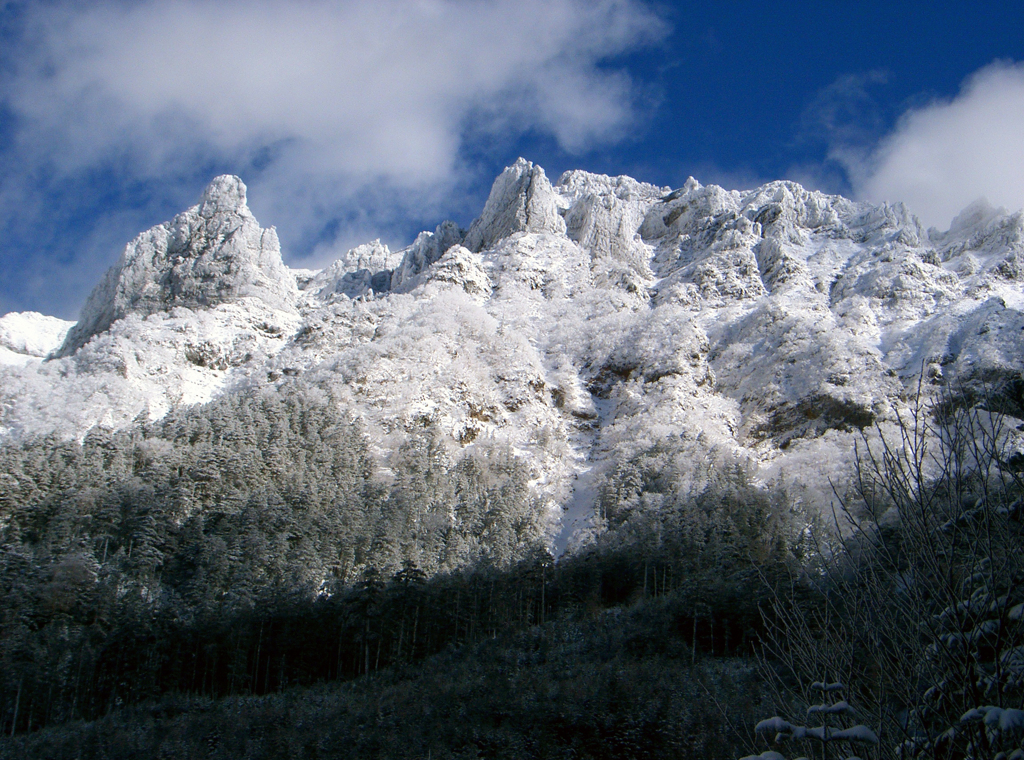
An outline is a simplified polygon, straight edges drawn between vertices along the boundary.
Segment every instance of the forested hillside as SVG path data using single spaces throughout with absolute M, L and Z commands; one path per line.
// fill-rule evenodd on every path
M 657 451 L 625 464 L 600 499 L 610 530 L 589 552 L 555 566 L 546 546 L 542 510 L 530 494 L 523 465 L 505 449 L 453 459 L 429 429 L 409 441 L 382 467 L 373 464 L 358 426 L 343 417 L 325 394 L 296 382 L 280 391 L 235 396 L 116 433 L 93 432 L 80 443 L 34 438 L 0 448 L 3 473 L 3 706 L 11 733 L 82 717 L 95 719 L 117 706 L 172 692 L 210 696 L 272 692 L 289 685 L 348 678 L 420 658 L 447 646 L 527 628 L 566 611 L 682 594 L 691 604 L 692 631 L 727 652 L 747 648 L 755 608 L 731 599 L 757 568 L 783 561 L 789 546 L 785 520 L 740 471 L 730 472 L 691 499 L 674 487 L 670 451 Z
M 153 753 L 215 757 L 312 757 L 350 753 L 371 757 L 673 757 L 683 754 L 731 758 L 794 741 L 881 757 L 1011 757 L 1024 735 L 1024 578 L 1021 468 L 1007 455 L 1004 417 L 948 399 L 904 421 L 902 440 L 862 450 L 857 487 L 837 497 L 836 523 L 811 520 L 782 495 L 751 484 L 741 468 L 718 469 L 697 492 L 683 484 L 691 469 L 673 464 L 679 453 L 663 445 L 622 463 L 598 495 L 603 529 L 586 548 L 554 560 L 521 465 L 506 450 L 488 459 L 452 458 L 427 431 L 384 467 L 373 463 L 360 432 L 317 390 L 295 382 L 276 393 L 239 396 L 117 433 L 89 435 L 82 443 L 30 440 L 4 447 L 3 580 L 3 757 L 127 757 Z M 835 684 L 838 697 L 815 691 L 815 684 Z

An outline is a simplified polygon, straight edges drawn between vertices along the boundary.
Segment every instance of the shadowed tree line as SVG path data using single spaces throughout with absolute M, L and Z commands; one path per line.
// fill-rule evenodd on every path
M 541 509 L 529 493 L 527 471 L 508 451 L 493 448 L 453 457 L 429 430 L 410 438 L 379 471 L 361 433 L 320 390 L 295 384 L 276 391 L 240 394 L 119 433 L 92 433 L 81 443 L 38 438 L 0 448 L 2 537 L 0 568 L 0 725 L 8 736 L 78 719 L 94 720 L 119 709 L 174 694 L 210 699 L 275 693 L 296 686 L 356 678 L 421 661 L 428 656 L 560 620 L 586 619 L 607 608 L 646 602 L 660 604 L 658 632 L 691 665 L 702 652 L 720 655 L 748 652 L 759 627 L 757 574 L 794 560 L 794 543 L 768 496 L 746 482 L 738 468 L 689 496 L 674 484 L 681 474 L 659 460 L 659 450 L 622 465 L 602 497 L 610 528 L 585 550 L 557 564 L 544 548 Z M 629 644 L 638 652 L 648 651 L 643 634 Z
M 668 596 L 590 615 L 564 616 L 527 630 L 455 646 L 418 662 L 387 668 L 356 679 L 292 688 L 269 694 L 214 698 L 176 693 L 118 709 L 94 721 L 65 723 L 0 741 L 0 757 L 97 758 L 174 757 L 251 758 L 379 757 L 384 758 L 619 758 L 734 757 L 743 743 L 723 722 L 721 709 L 728 710 L 736 724 L 748 723 L 768 707 L 749 660 L 700 656 L 693 665 L 689 643 L 675 631 L 676 606 Z

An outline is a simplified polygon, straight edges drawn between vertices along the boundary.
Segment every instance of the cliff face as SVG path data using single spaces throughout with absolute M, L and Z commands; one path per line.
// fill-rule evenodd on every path
M 586 518 L 588 490 L 607 465 L 666 441 L 692 450 L 695 472 L 709 461 L 742 460 L 756 477 L 782 480 L 814 499 L 828 499 L 808 484 L 841 476 L 860 431 L 886 428 L 922 378 L 926 393 L 948 384 L 991 397 L 1001 410 L 1020 417 L 1024 347 L 1024 219 L 977 204 L 964 211 L 947 232 L 924 231 L 904 206 L 863 204 L 778 181 L 744 193 L 689 181 L 678 190 L 576 171 L 551 184 L 541 168 L 521 159 L 498 177 L 480 217 L 466 231 L 447 221 L 399 252 L 375 242 L 357 248 L 320 273 L 294 272 L 283 265 L 275 232 L 262 229 L 245 206 L 245 186 L 235 177 L 216 178 L 195 207 L 135 238 L 96 289 L 53 359 L 0 370 L 0 429 L 6 435 L 52 431 L 77 437 L 93 425 L 123 426 L 142 413 L 155 417 L 175 406 L 298 377 L 328 390 L 362 422 L 382 457 L 413 430 L 432 427 L 454 447 L 506 446 L 533 466 L 536 491 L 571 520 Z
M 208 186 L 197 205 L 178 215 L 171 222 L 159 225 L 141 234 L 127 245 L 116 265 L 109 270 L 87 300 L 78 322 L 70 331 L 56 356 L 68 356 L 83 346 L 90 338 L 109 329 L 114 322 L 130 314 L 144 316 L 169 311 L 176 307 L 205 308 L 251 296 L 277 307 L 293 308 L 296 292 L 294 280 L 283 265 L 278 237 L 274 229 L 262 229 L 246 206 L 246 187 L 238 177 L 220 176 Z

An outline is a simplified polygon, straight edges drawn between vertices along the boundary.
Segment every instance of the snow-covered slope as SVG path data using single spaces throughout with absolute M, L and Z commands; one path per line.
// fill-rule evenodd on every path
M 0 370 L 0 431 L 8 436 L 38 431 L 78 437 L 94 424 L 117 426 L 233 390 L 298 377 L 325 387 L 360 419 L 382 457 L 412 431 L 432 426 L 455 447 L 508 446 L 533 465 L 536 491 L 546 497 L 554 515 L 571 506 L 565 525 L 585 523 L 593 489 L 610 465 L 667 441 L 691 451 L 695 475 L 715 463 L 742 460 L 757 477 L 783 483 L 797 499 L 825 501 L 828 477 L 841 481 L 860 430 L 888 426 L 923 372 L 927 389 L 949 383 L 999 396 L 1005 410 L 1020 415 L 1024 345 L 1024 217 L 976 204 L 962 213 L 947 232 L 925 231 L 902 205 L 871 206 L 778 181 L 744 193 L 690 181 L 675 191 L 631 180 L 571 171 L 552 184 L 541 168 L 521 159 L 498 177 L 481 215 L 466 231 L 447 221 L 399 252 L 371 241 L 320 272 L 290 270 L 282 264 L 275 231 L 261 229 L 245 205 L 245 186 L 235 177 L 216 178 L 197 206 L 136 238 L 89 298 L 79 322 L 61 343 L 57 324 L 31 351 L 58 349 L 49 361 Z M 26 355 L 32 352 L 10 334 L 42 334 L 42 328 L 6 328 L 29 316 L 9 315 L 0 320 L 0 347 Z
M 23 365 L 35 359 L 42 359 L 62 344 L 68 331 L 75 323 L 33 312 L 15 312 L 0 316 L 0 365 Z

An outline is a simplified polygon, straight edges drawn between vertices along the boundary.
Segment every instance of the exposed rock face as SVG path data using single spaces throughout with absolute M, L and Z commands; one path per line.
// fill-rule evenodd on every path
M 520 232 L 549 232 L 563 235 L 567 227 L 559 212 L 564 208 L 562 199 L 554 191 L 542 168 L 520 158 L 496 179 L 481 215 L 471 226 L 463 244 L 471 251 L 477 252 L 492 246 L 509 235 Z
M 390 287 L 393 292 L 404 292 L 414 287 L 418 276 L 436 262 L 453 246 L 461 244 L 467 233 L 453 222 L 447 221 L 439 225 L 434 232 L 422 232 L 406 252 L 400 264 L 392 274 Z
M 86 302 L 80 320 L 69 333 L 57 356 L 68 356 L 94 336 L 105 331 L 117 320 L 131 313 L 143 316 L 168 311 L 176 307 L 205 308 L 251 295 L 277 308 L 293 308 L 297 291 L 294 278 L 283 264 L 276 230 L 261 228 L 246 205 L 246 187 L 238 177 L 224 175 L 215 179 L 204 192 L 199 203 L 176 217 L 143 233 L 127 245 L 117 264 L 109 270 Z
M 198 205 L 135 239 L 91 297 L 55 361 L 0 370 L 0 435 L 47 431 L 79 436 L 94 423 L 116 426 L 237 387 L 254 387 L 301 375 L 357 414 L 381 453 L 426 425 L 448 436 L 452 446 L 506 446 L 534 467 L 536 489 L 554 505 L 579 504 L 605 467 L 665 441 L 684 448 L 696 471 L 710 461 L 745 460 L 764 481 L 780 477 L 791 489 L 844 476 L 858 434 L 887 428 L 922 380 L 927 394 L 950 383 L 1024 419 L 1024 216 L 977 204 L 965 210 L 947 232 L 925 231 L 899 203 L 875 206 L 807 190 L 792 182 L 774 182 L 744 193 L 689 181 L 674 191 L 623 178 L 568 171 L 552 186 L 541 168 L 521 159 L 497 177 L 481 215 L 466 232 L 449 221 L 393 252 L 378 241 L 357 247 L 321 272 L 290 270 L 283 266 L 275 233 L 260 228 L 245 206 L 245 188 L 236 177 L 217 178 Z M 806 492 L 806 504 L 832 495 Z
M 661 188 L 625 177 L 611 177 L 578 171 L 565 172 L 558 182 L 556 189 L 570 204 L 565 216 L 567 236 L 590 253 L 594 261 L 607 259 L 629 266 L 646 275 L 650 273 L 649 252 L 643 243 L 639 230 L 648 209 L 670 191 L 670 188 Z
M 483 301 L 490 297 L 492 289 L 488 276 L 484 269 L 480 256 L 459 245 L 454 245 L 447 250 L 427 272 L 427 282 L 443 283 L 459 287 L 466 293 Z
M 340 294 L 351 299 L 393 292 L 406 292 L 424 281 L 424 274 L 450 248 L 462 242 L 466 232 L 452 222 L 446 220 L 432 232 L 422 232 L 408 249 L 392 252 L 378 240 L 351 249 L 340 259 L 316 275 L 304 289 L 314 291 L 321 300 Z
M 383 293 L 390 289 L 391 273 L 389 268 L 402 259 L 400 254 L 396 257 L 379 239 L 350 250 L 342 257 L 314 277 L 312 283 L 305 289 L 314 291 L 320 299 L 326 299 L 338 293 L 352 299 L 371 293 Z

